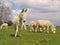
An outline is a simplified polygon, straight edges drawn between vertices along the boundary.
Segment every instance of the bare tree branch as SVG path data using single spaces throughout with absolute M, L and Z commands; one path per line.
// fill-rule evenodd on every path
M 11 13 L 11 9 L 2 2 L 2 0 L 0 0 L 0 20 L 8 21 L 8 18 Z

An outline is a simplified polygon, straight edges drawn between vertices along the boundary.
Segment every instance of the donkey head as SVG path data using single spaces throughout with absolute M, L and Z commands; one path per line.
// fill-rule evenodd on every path
M 26 19 L 27 8 L 26 10 L 25 8 L 23 9 L 22 10 L 19 16 L 20 18 L 20 20 L 25 21 Z

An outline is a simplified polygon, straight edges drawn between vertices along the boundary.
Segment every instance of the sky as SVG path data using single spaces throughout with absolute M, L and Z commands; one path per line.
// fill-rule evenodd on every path
M 30 21 L 35 20 L 49 20 L 56 25 L 60 26 L 60 8 L 59 10 L 60 6 L 60 0 L 3 0 L 4 3 L 8 6 L 9 6 L 11 10 L 12 10 L 12 15 L 9 15 L 12 16 L 13 14 L 13 18 L 16 14 L 17 17 L 16 12 L 17 9 L 18 13 L 19 13 L 21 9 L 25 8 L 29 8 L 28 9 L 27 15 L 26 24 L 29 24 Z M 2 0 L 0 0 L 0 1 L 1 1 Z

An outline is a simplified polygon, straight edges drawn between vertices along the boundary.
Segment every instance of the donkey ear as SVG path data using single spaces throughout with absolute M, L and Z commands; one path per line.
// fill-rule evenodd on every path
M 21 10 L 24 11 L 24 9 Z
M 56 25 L 53 26 L 56 27 Z
M 25 11 L 26 13 L 28 9 L 25 9 Z
M 25 11 L 24 10 L 23 8 L 21 12 Z

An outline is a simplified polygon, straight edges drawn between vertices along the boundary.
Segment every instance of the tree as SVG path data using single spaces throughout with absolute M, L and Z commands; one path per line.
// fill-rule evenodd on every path
M 7 7 L 3 2 L 4 1 L 0 0 L 0 20 L 4 21 L 2 22 L 6 21 L 4 22 L 8 21 L 8 18 L 11 13 L 11 10 L 8 5 Z

